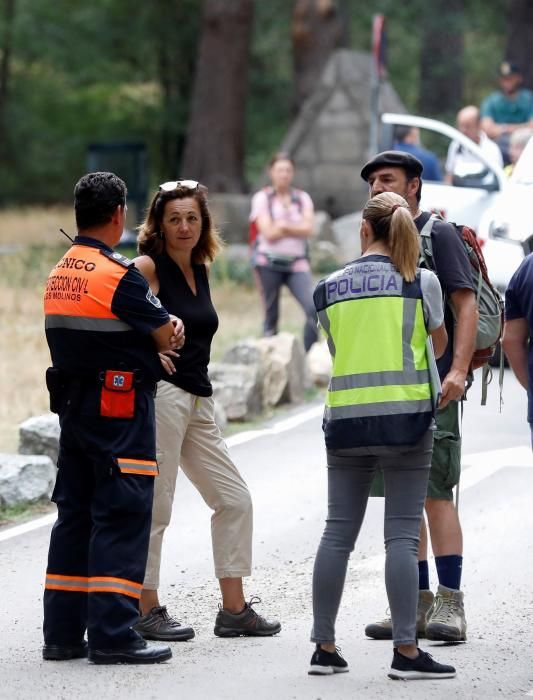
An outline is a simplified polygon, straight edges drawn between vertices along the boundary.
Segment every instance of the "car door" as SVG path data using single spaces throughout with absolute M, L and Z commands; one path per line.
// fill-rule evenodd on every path
M 432 147 L 443 166 L 450 142 L 455 141 L 476 156 L 483 165 L 483 176 L 465 179 L 460 186 L 443 182 L 423 180 L 421 207 L 425 210 L 431 210 L 441 213 L 448 220 L 467 225 L 476 230 L 483 214 L 494 202 L 505 185 L 505 176 L 502 169 L 493 165 L 474 142 L 456 129 L 442 122 L 432 119 L 412 115 L 385 113 L 381 115 L 381 150 L 392 148 L 394 126 L 409 126 L 419 128 L 421 137 L 421 144 L 427 148 Z

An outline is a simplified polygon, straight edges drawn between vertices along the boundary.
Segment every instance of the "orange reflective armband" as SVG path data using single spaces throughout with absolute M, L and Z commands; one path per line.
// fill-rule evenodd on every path
M 103 373 L 103 382 L 101 392 L 100 411 L 100 415 L 104 417 L 119 418 L 133 418 L 135 410 L 135 400 L 134 373 L 129 371 L 107 370 Z

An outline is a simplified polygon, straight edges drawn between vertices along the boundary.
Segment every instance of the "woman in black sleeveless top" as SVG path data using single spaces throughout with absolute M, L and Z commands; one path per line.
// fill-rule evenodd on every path
M 167 310 L 183 320 L 185 327 L 185 343 L 178 354 L 174 352 L 159 355 L 166 373 L 159 383 L 156 399 L 156 424 L 157 456 L 160 472 L 155 485 L 150 544 L 144 586 L 140 601 L 141 616 L 135 629 L 147 639 L 178 641 L 193 638 L 194 630 L 176 621 L 159 602 L 158 593 L 162 539 L 170 519 L 179 464 L 213 511 L 212 534 L 215 574 L 219 581 L 222 598 L 214 629 L 216 635 L 229 637 L 243 635 L 271 636 L 282 629 L 278 621 L 270 622 L 258 615 L 244 597 L 241 577 L 251 574 L 252 505 L 248 488 L 233 463 L 214 417 L 214 405 L 208 371 L 212 338 L 218 327 L 218 318 L 210 297 L 207 263 L 212 262 L 220 247 L 220 241 L 208 209 L 205 188 L 193 180 L 163 183 L 153 198 L 146 219 L 141 227 L 138 242 L 140 256 L 134 261 Z

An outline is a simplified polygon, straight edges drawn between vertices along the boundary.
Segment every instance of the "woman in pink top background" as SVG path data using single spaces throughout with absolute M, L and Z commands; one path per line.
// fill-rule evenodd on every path
M 305 191 L 291 187 L 294 176 L 294 163 L 287 153 L 278 153 L 271 159 L 269 173 L 272 185 L 257 192 L 253 197 L 250 218 L 257 225 L 257 235 L 253 252 L 253 263 L 264 307 L 263 333 L 266 337 L 278 333 L 279 299 L 281 287 L 285 284 L 305 312 L 304 345 L 306 352 L 318 338 L 317 324 L 312 295 L 314 286 L 307 250 L 307 243 L 314 230 L 314 208 L 311 198 Z

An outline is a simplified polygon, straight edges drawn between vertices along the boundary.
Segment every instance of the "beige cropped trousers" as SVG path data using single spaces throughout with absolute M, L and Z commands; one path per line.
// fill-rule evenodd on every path
M 197 397 L 165 381 L 160 381 L 155 399 L 157 454 L 160 473 L 155 479 L 154 497 L 149 549 L 144 585 L 145 589 L 158 590 L 163 536 L 170 521 L 179 465 L 187 477 L 195 486 L 206 503 L 213 511 L 211 522 L 213 554 L 216 578 L 236 578 L 251 575 L 253 517 L 251 497 L 247 486 L 231 459 L 225 442 L 214 419 L 214 403 L 212 397 Z

